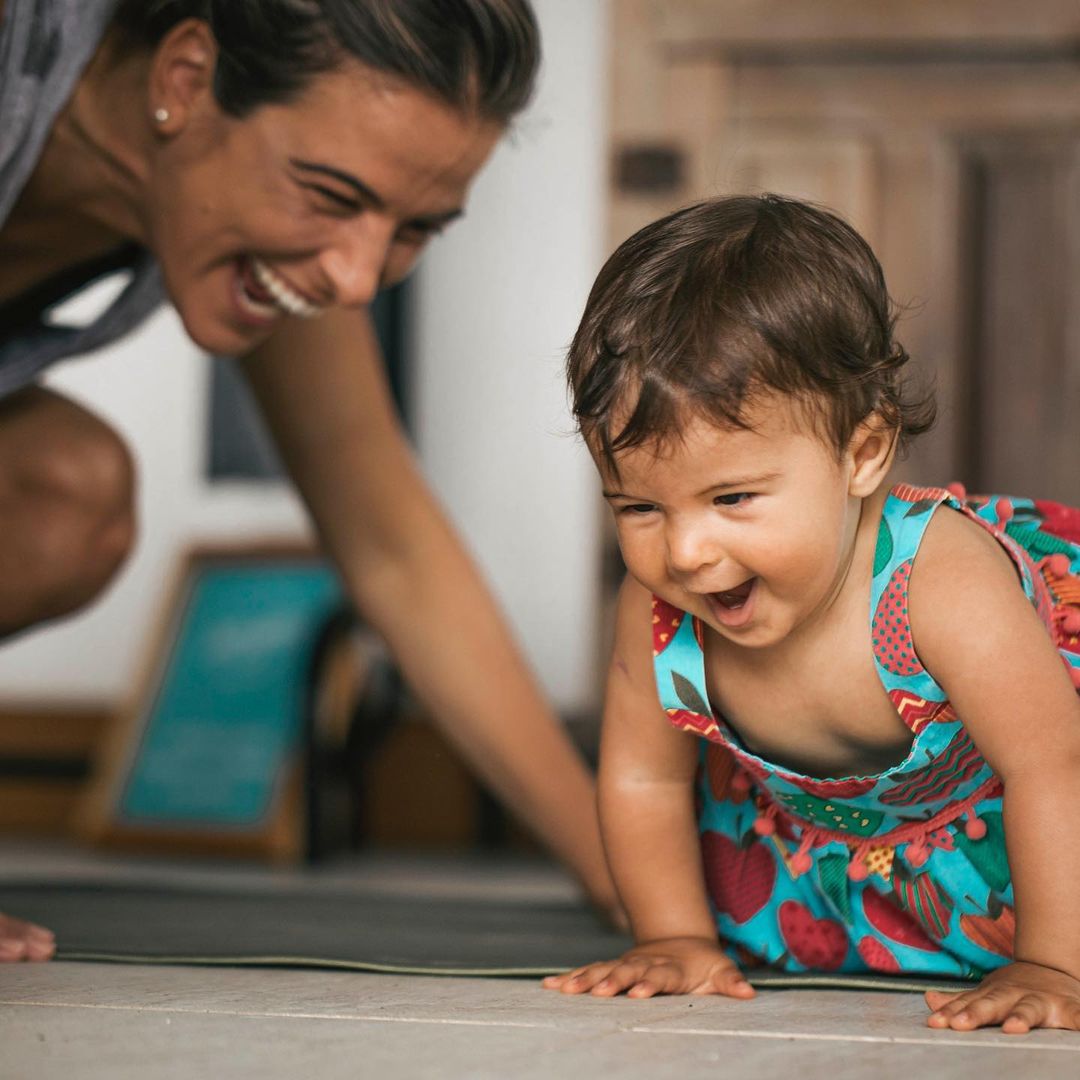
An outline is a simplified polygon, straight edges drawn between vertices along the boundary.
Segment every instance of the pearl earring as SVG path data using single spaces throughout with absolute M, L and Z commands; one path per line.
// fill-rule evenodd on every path
M 166 123 L 170 117 L 169 110 L 163 107 L 159 107 L 154 112 L 153 116 L 155 121 L 159 123 Z

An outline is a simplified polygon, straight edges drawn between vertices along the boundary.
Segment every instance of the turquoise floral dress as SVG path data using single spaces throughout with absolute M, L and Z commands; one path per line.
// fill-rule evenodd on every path
M 699 827 L 706 879 L 720 937 L 743 964 L 766 964 L 790 971 L 917 973 L 973 979 L 1011 959 L 1014 925 L 1012 884 L 1005 851 L 1000 782 L 976 748 L 941 688 L 919 662 L 907 617 L 907 586 L 920 543 L 933 514 L 946 505 L 978 522 L 994 536 L 1015 562 L 1023 589 L 1046 626 L 1080 692 L 1080 511 L 1053 503 L 1006 497 L 967 497 L 962 491 L 897 485 L 887 497 L 877 542 L 872 590 L 872 636 L 877 672 L 886 691 L 914 738 L 906 759 L 879 775 L 821 779 L 782 769 L 748 751 L 707 702 L 700 624 L 656 597 L 653 603 L 654 665 L 660 699 L 673 725 L 701 736 L 701 765 L 697 787 Z

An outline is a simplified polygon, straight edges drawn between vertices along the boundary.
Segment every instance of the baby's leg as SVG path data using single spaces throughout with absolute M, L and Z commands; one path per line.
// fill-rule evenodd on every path
M 0 914 L 0 962 L 35 961 L 43 961 L 51 959 L 55 951 L 55 939 L 53 933 L 41 927 L 23 920 Z

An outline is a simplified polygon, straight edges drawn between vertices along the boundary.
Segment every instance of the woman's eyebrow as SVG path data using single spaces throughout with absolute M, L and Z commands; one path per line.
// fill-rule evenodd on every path
M 299 170 L 311 172 L 330 177 L 353 189 L 359 195 L 376 208 L 380 210 L 385 209 L 385 200 L 366 184 L 351 174 L 332 166 L 290 158 L 290 164 Z
M 381 211 L 386 209 L 386 200 L 361 180 L 349 173 L 332 166 L 293 158 L 289 158 L 290 164 L 296 169 L 330 177 L 351 188 L 364 200 L 376 209 Z M 423 215 L 411 220 L 410 224 L 434 227 L 443 226 L 462 216 L 464 212 L 462 208 L 454 208 L 447 211 L 430 215 Z

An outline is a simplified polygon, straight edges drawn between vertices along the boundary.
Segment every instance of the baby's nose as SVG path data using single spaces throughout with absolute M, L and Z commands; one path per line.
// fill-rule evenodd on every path
M 714 538 L 704 529 L 681 529 L 673 532 L 669 539 L 669 561 L 672 569 L 679 574 L 689 575 L 716 564 L 722 557 L 719 547 Z

